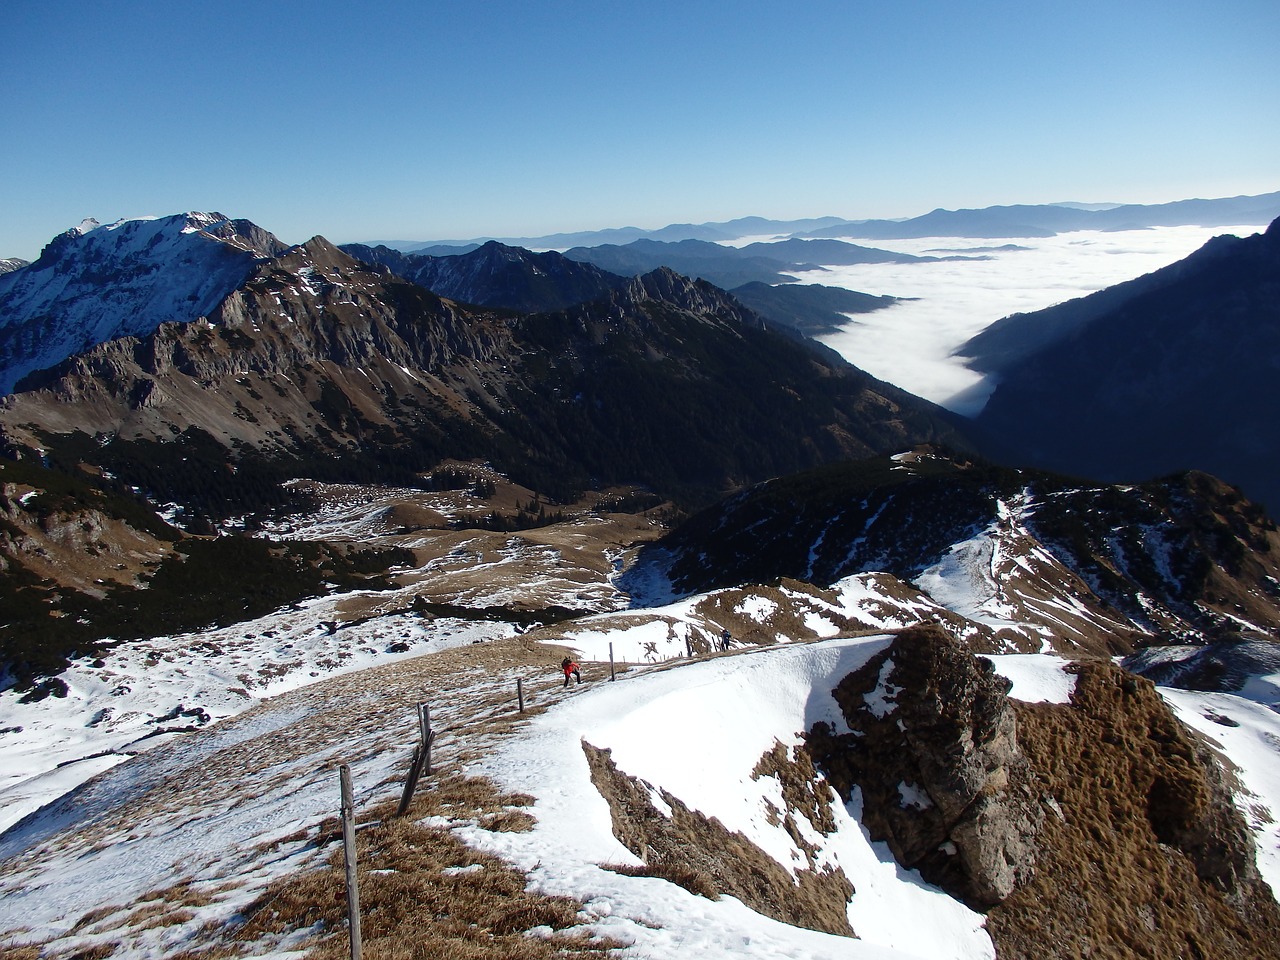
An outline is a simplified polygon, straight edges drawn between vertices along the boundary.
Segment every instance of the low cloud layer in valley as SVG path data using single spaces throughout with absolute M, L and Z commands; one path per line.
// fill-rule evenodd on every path
M 1186 257 L 1214 236 L 1228 233 L 1244 236 L 1264 230 L 1266 225 L 1248 225 L 1235 228 L 1169 227 L 1117 232 L 1075 232 L 1048 238 L 983 239 L 929 238 L 877 242 L 875 246 L 911 254 L 948 257 L 965 256 L 989 258 L 904 264 L 886 263 L 831 267 L 798 275 L 801 282 L 845 287 L 871 294 L 915 298 L 881 311 L 860 315 L 840 332 L 819 338 L 853 363 L 880 378 L 967 416 L 979 412 L 995 384 L 952 355 L 955 349 L 996 320 L 1012 313 L 1035 311 L 1146 274 Z

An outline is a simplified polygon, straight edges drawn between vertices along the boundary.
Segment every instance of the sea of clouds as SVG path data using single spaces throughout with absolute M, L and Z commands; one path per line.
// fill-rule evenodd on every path
M 955 349 L 996 320 L 1013 313 L 1035 311 L 1141 276 L 1184 258 L 1214 236 L 1225 234 L 1245 236 L 1265 230 L 1266 224 L 1211 228 L 1184 226 L 1116 232 L 1081 231 L 1043 239 L 990 239 L 934 238 L 865 242 L 861 245 L 924 256 L 966 256 L 991 258 L 927 263 L 838 266 L 797 274 L 800 282 L 842 287 L 867 293 L 916 299 L 870 314 L 856 315 L 841 331 L 819 338 L 851 362 L 875 376 L 969 417 L 980 412 L 995 384 L 952 355 Z M 997 249 L 1012 244 L 1020 249 Z

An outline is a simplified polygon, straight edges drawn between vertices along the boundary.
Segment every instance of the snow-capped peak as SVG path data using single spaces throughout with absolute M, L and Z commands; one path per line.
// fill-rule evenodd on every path
M 46 368 L 103 342 L 123 336 L 149 334 L 165 321 L 188 322 L 208 313 L 264 259 L 278 255 L 288 248 L 271 234 L 246 220 L 232 220 L 219 213 L 194 212 L 159 218 L 127 219 L 105 226 L 90 218 L 51 241 L 28 269 L 0 276 L 0 393 L 10 392 L 21 377 L 32 371 Z

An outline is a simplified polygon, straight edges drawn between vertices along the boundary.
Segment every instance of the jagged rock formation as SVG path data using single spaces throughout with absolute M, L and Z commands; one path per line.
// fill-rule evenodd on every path
M 874 839 L 887 841 L 897 860 L 976 908 L 989 908 L 1003 900 L 1034 873 L 1038 837 L 1044 815 L 1028 764 L 1018 748 L 1016 717 L 1008 697 L 1009 681 L 995 675 L 990 661 L 976 659 L 940 629 L 920 628 L 903 632 L 890 647 L 843 680 L 832 692 L 852 733 L 839 733 L 823 722 L 810 731 L 807 741 L 819 767 L 846 799 L 857 786 L 863 798 L 862 821 Z
M 36 262 L 18 271 L 0 275 L 0 394 L 9 392 L 25 374 L 56 364 L 73 355 L 121 336 L 147 336 L 165 321 L 191 321 L 209 312 L 247 277 L 257 264 L 287 249 L 277 238 L 246 220 L 231 220 L 220 214 L 190 213 L 153 220 L 128 220 L 105 226 L 92 219 L 50 241 Z
M 818 723 L 806 738 L 816 766 L 847 799 L 859 788 L 863 821 L 874 839 L 884 839 L 900 863 L 988 914 L 987 925 L 999 957 L 1034 958 L 1193 956 L 1209 958 L 1280 956 L 1280 909 L 1256 870 L 1253 842 L 1231 798 L 1227 774 L 1211 746 L 1179 724 L 1151 684 L 1102 661 L 1080 663 L 1070 704 L 1025 704 L 1007 699 L 1008 682 L 992 674 L 991 664 L 964 651 L 941 630 L 925 627 L 904 631 L 890 647 L 840 683 L 833 692 L 851 732 Z
M 589 264 L 576 262 L 554 251 L 538 253 L 490 241 L 477 249 L 456 255 L 436 256 L 402 252 L 383 246 L 371 247 L 358 244 L 342 245 L 341 250 L 366 263 L 384 265 L 398 275 L 443 297 L 476 305 L 526 312 L 552 311 L 604 297 L 624 284 L 624 279 Z
M 1179 264 L 1084 300 L 1016 318 L 959 351 L 987 357 L 985 364 L 999 364 L 1001 380 L 976 422 L 989 453 L 1006 460 L 1115 481 L 1133 481 L 1177 470 L 1198 469 L 1219 476 L 1268 505 L 1280 502 L 1272 439 L 1280 407 L 1280 383 L 1274 373 L 1280 355 L 1280 220 L 1264 233 L 1245 238 L 1219 237 Z
M 762 484 L 694 517 L 651 548 L 678 589 L 686 593 L 788 576 L 825 587 L 853 574 L 880 571 L 917 585 L 938 602 L 979 623 L 1022 625 L 982 634 L 961 634 L 974 650 L 1039 650 L 1042 644 L 1066 653 L 1124 654 L 1137 644 L 1280 637 L 1280 532 L 1266 514 L 1234 489 L 1206 475 L 1192 473 L 1132 487 L 1097 486 L 1037 472 L 1007 470 L 972 460 L 926 454 L 835 466 Z

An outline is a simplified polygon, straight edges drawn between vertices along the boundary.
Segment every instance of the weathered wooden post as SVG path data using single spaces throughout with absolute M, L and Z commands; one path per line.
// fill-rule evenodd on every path
M 434 740 L 434 735 L 431 729 L 430 720 L 429 705 L 422 701 L 418 704 L 420 737 L 420 744 L 425 757 L 423 772 L 430 777 L 432 772 L 431 759 L 431 747 Z
M 349 922 L 350 956 L 351 960 L 362 960 L 362 949 L 357 878 L 357 864 L 354 810 L 350 769 L 347 764 L 340 765 L 341 811 L 348 914 Z
M 524 701 L 522 689 L 522 679 L 518 677 L 516 681 L 518 704 L 519 713 L 524 713 L 525 711 Z
M 609 644 L 610 672 L 610 681 L 612 682 L 616 680 L 615 672 L 613 643 L 611 641 Z
M 430 726 L 429 706 L 425 703 L 418 703 L 418 711 L 420 742 L 414 753 L 402 796 L 396 815 L 401 816 L 406 813 L 419 780 L 423 772 L 431 774 L 431 747 L 435 737 Z

